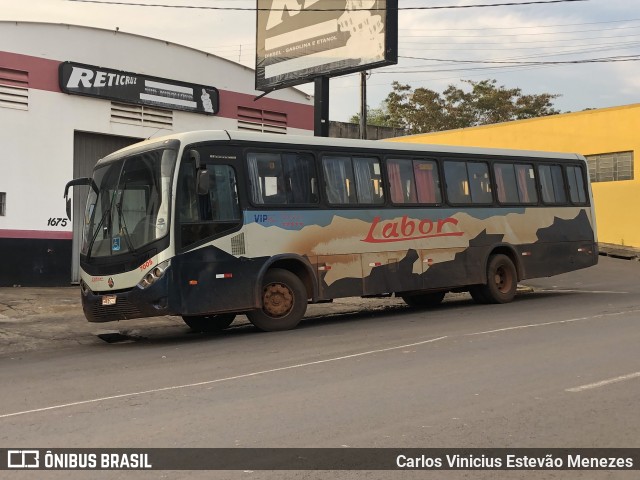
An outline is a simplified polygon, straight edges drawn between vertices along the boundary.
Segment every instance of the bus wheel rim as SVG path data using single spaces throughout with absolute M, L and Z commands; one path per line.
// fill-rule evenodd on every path
M 501 267 L 496 270 L 494 278 L 497 287 L 500 292 L 504 293 L 510 290 L 512 285 L 511 286 L 512 280 L 508 272 L 505 268 Z
M 293 293 L 287 286 L 279 283 L 273 283 L 266 286 L 264 290 L 263 301 L 263 310 L 269 315 L 273 317 L 281 317 L 290 312 L 293 306 Z

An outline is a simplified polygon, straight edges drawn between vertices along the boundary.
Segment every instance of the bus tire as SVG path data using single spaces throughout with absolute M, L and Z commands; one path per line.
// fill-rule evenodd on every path
M 193 316 L 182 316 L 183 320 L 193 331 L 200 332 L 215 332 L 223 330 L 230 326 L 237 314 L 229 313 L 227 314 Z
M 268 271 L 264 278 L 261 301 L 262 307 L 245 313 L 252 324 L 262 331 L 279 331 L 293 329 L 298 325 L 306 312 L 308 300 L 306 288 L 300 279 L 290 271 L 282 269 L 275 268 Z
M 515 296 L 517 288 L 517 271 L 511 259 L 507 256 L 503 254 L 497 254 L 490 257 L 487 269 L 487 284 L 481 286 L 480 291 L 482 296 L 487 303 L 491 303 L 498 304 L 511 302 Z
M 446 292 L 429 292 L 429 293 L 406 295 L 400 297 L 410 306 L 416 308 L 423 308 L 434 307 L 440 304 L 443 300 Z

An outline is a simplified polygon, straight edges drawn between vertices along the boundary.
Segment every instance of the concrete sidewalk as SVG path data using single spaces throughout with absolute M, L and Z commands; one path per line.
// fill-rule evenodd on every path
M 105 341 L 135 339 L 139 340 L 160 335 L 182 335 L 193 334 L 180 317 L 167 316 L 102 323 L 90 323 L 86 321 L 82 310 L 79 287 L 40 288 L 30 287 L 0 287 L 0 356 L 11 355 L 33 350 L 42 350 L 79 345 L 103 344 Z M 366 299 L 356 298 L 337 299 L 332 303 L 309 305 L 305 318 L 342 314 L 370 312 L 408 308 L 400 298 Z M 231 328 L 248 327 L 249 323 L 244 315 L 238 315 Z

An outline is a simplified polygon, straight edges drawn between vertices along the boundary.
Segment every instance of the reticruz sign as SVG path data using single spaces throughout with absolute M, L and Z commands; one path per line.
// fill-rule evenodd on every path
M 60 65 L 59 76 L 61 90 L 66 93 L 97 97 L 124 102 L 211 115 L 217 114 L 219 107 L 219 94 L 217 89 L 213 87 L 172 80 L 71 62 L 65 62 Z

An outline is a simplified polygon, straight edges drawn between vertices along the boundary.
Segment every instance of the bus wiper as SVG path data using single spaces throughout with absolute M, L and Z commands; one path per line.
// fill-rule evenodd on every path
M 120 191 L 118 200 L 116 203 L 116 207 L 118 215 L 118 219 L 119 233 L 122 234 L 126 242 L 128 248 L 131 253 L 135 253 L 135 249 L 132 244 L 130 235 L 126 224 L 126 220 L 123 215 L 122 205 L 122 201 L 123 191 Z
M 90 259 L 92 251 L 93 246 L 102 226 L 107 218 L 111 211 L 112 206 L 113 202 L 113 197 L 111 202 L 109 208 L 105 210 L 100 220 L 96 226 L 95 230 L 88 247 L 87 254 L 87 261 Z

